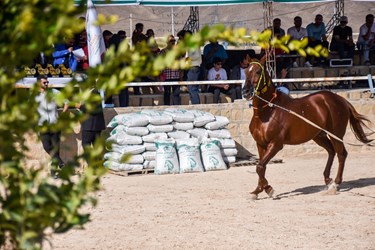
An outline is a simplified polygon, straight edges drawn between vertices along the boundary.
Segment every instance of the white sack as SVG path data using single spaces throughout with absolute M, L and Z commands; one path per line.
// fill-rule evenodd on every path
M 113 171 L 127 171 L 138 170 L 142 170 L 143 168 L 143 164 L 133 164 L 123 163 L 119 163 L 112 161 L 106 161 L 103 163 L 104 167 L 108 168 Z
M 163 125 L 171 123 L 173 120 L 172 116 L 162 111 L 156 110 L 143 110 L 142 109 L 141 114 L 144 114 L 148 116 L 148 120 L 150 124 L 157 125 Z
M 175 141 L 172 139 L 169 139 L 165 140 L 157 140 L 156 143 L 157 150 L 156 153 L 156 159 L 155 174 L 168 174 L 179 173 L 179 163 L 176 150 L 175 147 Z
M 208 134 L 209 137 L 212 138 L 227 138 L 227 139 L 231 138 L 231 135 L 228 129 L 219 129 L 215 130 L 207 130 Z
M 194 128 L 193 122 L 182 122 L 184 123 L 178 122 L 174 122 L 172 123 L 175 129 L 178 130 L 186 131 Z
M 171 108 L 167 108 L 166 110 L 165 108 L 165 113 L 171 115 L 174 121 L 179 122 L 185 123 L 186 122 L 193 122 L 195 117 L 193 113 L 188 110 L 184 109 Z
M 217 170 L 223 170 L 227 169 L 227 167 L 222 157 L 222 155 L 220 151 L 219 141 L 216 139 L 207 139 L 202 141 L 201 148 L 202 159 L 204 167 L 206 171 Z
M 210 122 L 205 125 L 205 128 L 211 130 L 216 130 L 222 128 L 223 128 L 229 124 L 229 119 L 227 117 L 221 116 L 216 116 L 215 119 L 215 121 Z
M 147 127 L 150 132 L 160 133 L 163 132 L 169 132 L 173 131 L 174 128 L 172 124 L 158 125 L 149 124 Z
M 190 134 L 188 132 L 182 131 L 172 131 L 174 132 L 170 132 L 166 133 L 168 134 L 168 137 L 175 139 L 185 139 L 190 138 Z
M 179 158 L 180 166 L 180 173 L 201 172 L 205 171 L 204 170 L 203 165 L 201 160 L 200 151 L 200 145 L 197 138 L 190 138 L 192 139 L 178 140 L 177 141 L 177 149 Z
M 168 137 L 168 136 L 165 132 L 157 133 L 151 132 L 153 133 L 147 134 L 149 135 L 142 136 L 142 140 L 145 142 L 155 143 L 154 142 L 156 141 L 154 140 L 161 139 L 167 139 Z

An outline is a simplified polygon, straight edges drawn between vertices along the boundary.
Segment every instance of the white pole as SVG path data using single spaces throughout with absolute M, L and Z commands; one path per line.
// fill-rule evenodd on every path
M 373 97 L 375 95 L 375 91 L 372 78 L 371 74 L 368 74 L 368 82 L 370 91 Z
M 171 32 L 173 36 L 175 35 L 174 22 L 174 9 L 175 8 L 171 7 L 171 26 L 172 32 Z
M 129 20 L 130 20 L 129 25 L 130 25 L 129 28 L 130 31 L 128 37 L 132 38 L 130 37 L 132 37 L 133 28 L 132 19 L 132 13 L 130 13 Z M 132 40 L 131 38 L 130 41 L 131 46 L 132 44 Z

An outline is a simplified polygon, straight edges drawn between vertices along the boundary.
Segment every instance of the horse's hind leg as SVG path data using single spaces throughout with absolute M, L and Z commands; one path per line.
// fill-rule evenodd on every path
M 337 154 L 339 164 L 337 174 L 335 179 L 335 183 L 338 185 L 342 183 L 343 178 L 343 174 L 345 165 L 345 163 L 348 153 L 343 143 L 334 139 L 332 139 L 332 142 L 335 150 Z
M 328 138 L 326 134 L 322 132 L 318 136 L 313 139 L 318 145 L 322 147 L 327 151 L 328 155 L 326 166 L 323 173 L 324 177 L 324 180 L 327 186 L 328 185 L 332 182 L 332 179 L 330 177 L 331 169 L 333 162 L 335 154 L 335 150 L 330 139 Z

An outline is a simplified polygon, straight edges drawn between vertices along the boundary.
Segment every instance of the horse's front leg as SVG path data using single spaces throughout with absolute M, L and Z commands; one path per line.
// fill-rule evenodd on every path
M 256 188 L 252 193 L 251 191 L 252 199 L 257 199 L 259 192 L 260 194 L 263 190 L 264 191 L 271 197 L 273 196 L 274 190 L 269 184 L 266 178 L 265 179 L 266 166 L 271 159 L 281 150 L 283 146 L 282 144 L 275 143 L 271 143 L 265 148 L 264 149 L 261 145 L 257 144 L 258 151 L 260 159 L 256 169 L 259 178 L 258 180 L 258 184 Z

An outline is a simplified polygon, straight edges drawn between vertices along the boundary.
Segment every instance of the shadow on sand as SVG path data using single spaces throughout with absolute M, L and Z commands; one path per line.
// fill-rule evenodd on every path
M 274 199 L 279 199 L 286 198 L 294 196 L 311 194 L 318 193 L 322 191 L 326 190 L 327 187 L 324 185 L 320 185 L 316 186 L 309 186 L 301 188 L 296 189 L 292 191 L 279 194 L 278 193 Z M 348 192 L 352 190 L 352 189 L 366 187 L 375 185 L 375 178 L 373 177 L 371 178 L 362 178 L 355 180 L 348 181 L 344 181 L 339 187 L 339 191 L 342 192 Z M 372 198 L 374 198 L 375 200 L 375 196 L 366 196 Z M 360 195 L 359 193 L 355 193 L 355 194 Z

